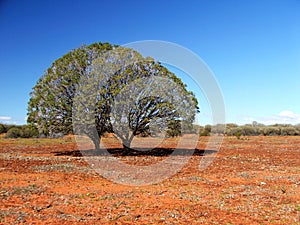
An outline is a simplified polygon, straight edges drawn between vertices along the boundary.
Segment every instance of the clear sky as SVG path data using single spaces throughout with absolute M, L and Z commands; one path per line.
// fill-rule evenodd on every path
M 121 45 L 130 42 L 142 40 L 160 40 L 173 42 L 186 47 L 198 54 L 206 63 L 214 73 L 222 90 L 225 101 L 227 122 L 233 122 L 241 124 L 253 121 L 268 123 L 278 122 L 287 123 L 300 123 L 300 0 L 225 0 L 163 1 L 159 0 L 143 1 L 125 0 L 113 1 L 88 1 L 28 0 L 24 1 L 6 0 L 0 0 L 0 74 L 1 78 L 0 95 L 0 122 L 24 124 L 27 111 L 27 105 L 30 91 L 38 79 L 54 60 L 71 50 L 83 44 L 90 44 L 94 42 L 108 42 Z M 203 116 L 207 113 L 202 110 Z

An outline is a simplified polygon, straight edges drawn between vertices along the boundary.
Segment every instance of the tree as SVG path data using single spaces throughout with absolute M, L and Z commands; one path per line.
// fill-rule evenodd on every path
M 108 44 L 97 43 L 89 46 L 84 46 L 74 50 L 55 61 L 33 89 L 29 103 L 28 122 L 35 125 L 40 133 L 50 136 L 58 132 L 69 133 L 73 131 L 73 124 L 75 133 L 87 135 L 95 144 L 95 148 L 99 150 L 100 138 L 106 132 L 114 132 L 122 141 L 125 148 L 130 148 L 130 144 L 134 136 L 150 130 L 153 125 L 160 128 L 172 119 L 179 119 L 184 123 L 192 123 L 196 112 L 198 112 L 197 100 L 192 92 L 188 92 L 181 80 L 159 63 L 150 58 L 144 58 L 137 52 L 131 49 L 114 46 Z M 163 78 L 167 81 L 163 87 L 156 82 L 162 83 Z
M 76 106 L 75 119 L 79 132 L 87 134 L 92 139 L 99 139 L 97 134 L 93 126 L 93 112 L 96 111 L 96 117 L 102 128 L 113 132 L 121 139 L 123 146 L 126 150 L 130 150 L 130 146 L 134 136 L 144 133 L 162 132 L 167 129 L 167 125 L 171 120 L 178 119 L 185 127 L 190 129 L 191 125 L 198 110 L 197 101 L 193 93 L 186 90 L 186 87 L 179 78 L 178 78 L 159 63 L 148 57 L 144 59 L 138 52 L 125 48 L 120 47 L 103 55 L 94 61 L 89 74 L 84 81 L 81 81 L 76 96 Z
M 112 112 L 112 124 L 115 132 L 122 140 L 124 147 L 130 148 L 130 144 L 134 136 L 139 132 L 150 129 L 150 133 L 156 132 L 163 133 L 168 129 L 168 124 L 173 120 L 180 121 L 182 130 L 180 131 L 183 133 L 187 133 L 192 124 L 197 108 L 197 103 L 194 97 L 191 93 L 187 92 L 182 82 L 174 77 L 174 75 L 158 64 L 152 63 L 153 67 L 158 69 L 154 72 L 150 72 L 151 77 L 142 77 L 140 76 L 133 81 L 129 83 L 122 89 L 122 93 L 118 93 L 115 99 L 114 106 Z M 151 70 L 151 66 L 146 68 Z

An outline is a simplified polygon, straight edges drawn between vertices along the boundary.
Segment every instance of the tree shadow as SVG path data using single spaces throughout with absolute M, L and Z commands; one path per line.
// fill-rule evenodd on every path
M 56 156 L 66 156 L 81 157 L 86 156 L 84 157 L 93 156 L 99 156 L 103 155 L 103 156 L 107 155 L 107 152 L 113 156 L 117 157 L 120 156 L 150 156 L 163 157 L 171 155 L 174 151 L 174 149 L 170 148 L 156 148 L 149 150 L 145 148 L 132 149 L 128 150 L 127 151 L 122 148 L 108 148 L 107 150 L 103 149 L 101 149 L 97 151 L 93 149 L 85 150 L 60 151 L 52 152 Z M 202 156 L 205 154 L 212 154 L 217 152 L 218 151 L 214 150 L 195 149 L 193 155 L 194 156 Z M 192 149 L 176 149 L 176 151 L 173 155 L 178 156 L 191 155 L 186 151 L 193 151 Z

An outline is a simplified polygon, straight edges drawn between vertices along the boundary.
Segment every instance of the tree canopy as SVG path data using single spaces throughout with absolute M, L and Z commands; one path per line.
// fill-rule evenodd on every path
M 113 132 L 122 140 L 123 146 L 130 149 L 130 144 L 134 136 L 143 133 L 152 134 L 169 130 L 175 127 L 181 129 L 180 133 L 185 132 L 193 122 L 198 109 L 198 103 L 193 93 L 186 90 L 186 85 L 177 77 L 158 62 L 148 57 L 144 58 L 137 52 L 131 49 L 120 47 L 106 43 L 96 43 L 89 46 L 83 46 L 68 53 L 54 62 L 33 88 L 28 108 L 28 122 L 36 126 L 40 134 L 51 136 L 57 133 L 67 134 L 72 132 L 74 127 L 75 133 L 87 135 L 94 143 L 98 150 L 101 136 L 106 132 Z M 179 121 L 181 125 L 174 126 Z

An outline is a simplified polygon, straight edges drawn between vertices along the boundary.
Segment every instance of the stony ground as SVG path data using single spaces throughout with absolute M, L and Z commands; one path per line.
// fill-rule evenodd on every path
M 233 137 L 226 137 L 212 164 L 203 171 L 199 171 L 199 163 L 202 158 L 201 154 L 195 154 L 184 168 L 177 174 L 161 182 L 145 186 L 128 186 L 114 183 L 98 175 L 81 155 L 72 137 L 67 137 L 60 139 L 0 139 L 0 224 L 177 224 L 300 224 L 300 137 L 252 137 L 239 140 Z M 143 155 L 118 156 L 124 163 L 146 165 L 163 160 L 166 156 L 158 154 L 145 154 Z M 105 139 L 108 146 L 119 148 L 115 138 L 109 137 Z M 197 149 L 204 149 L 208 138 L 200 138 Z M 164 143 L 164 148 L 170 148 L 176 143 L 176 139 L 171 139 Z

